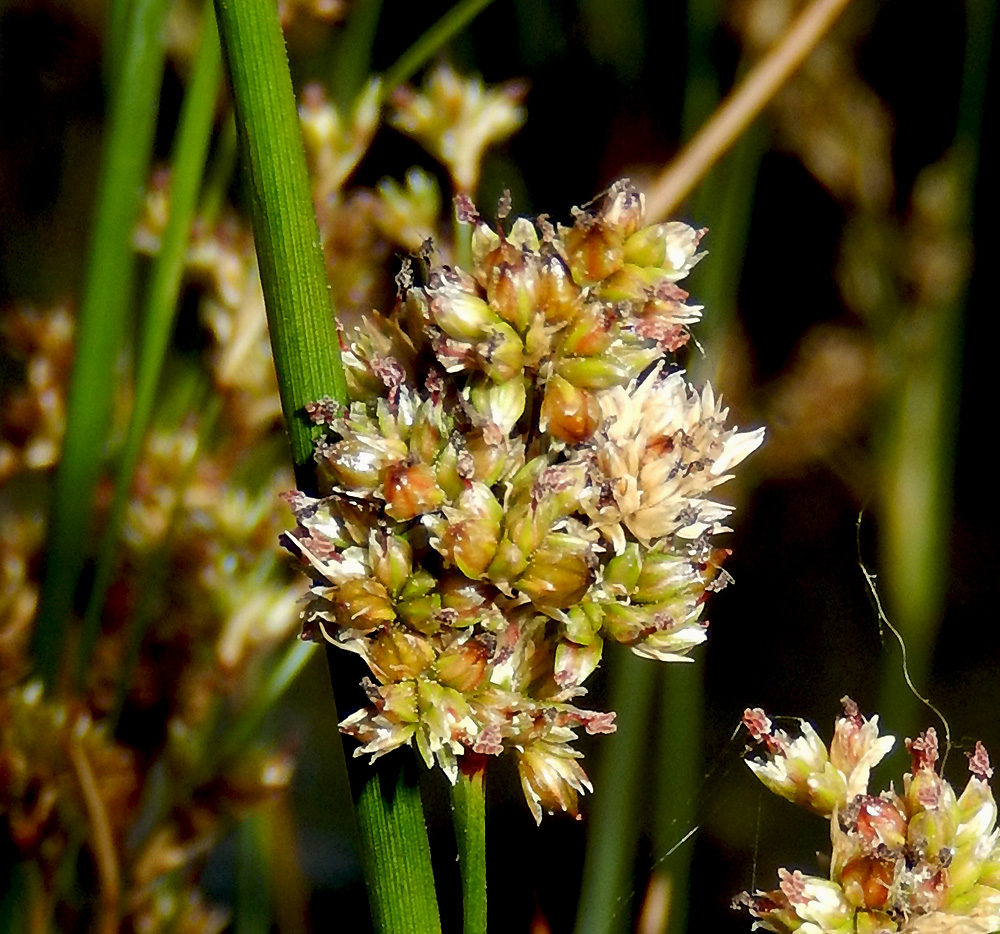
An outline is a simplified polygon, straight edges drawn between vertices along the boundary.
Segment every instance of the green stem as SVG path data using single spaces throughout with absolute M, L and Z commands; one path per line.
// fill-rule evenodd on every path
M 275 6 L 267 0 L 216 0 L 216 10 L 233 92 L 239 150 L 248 175 L 251 215 L 283 412 L 297 474 L 309 485 L 313 450 L 312 427 L 303 406 L 326 396 L 346 402 L 346 389 L 320 239 L 312 205 L 311 190 L 285 49 Z
M 883 535 L 880 555 L 890 620 L 905 641 L 909 675 L 918 692 L 926 692 L 932 671 L 935 642 L 944 609 L 949 570 L 942 553 L 950 537 L 955 430 L 958 423 L 961 382 L 963 316 L 967 285 L 967 276 L 946 299 L 912 310 L 905 325 L 900 378 L 891 406 L 887 433 L 891 439 L 881 465 Z M 953 242 L 971 242 L 978 164 L 991 45 L 996 22 L 995 0 L 968 0 L 964 70 L 956 135 L 947 164 L 934 168 L 947 174 L 952 190 L 948 235 Z M 894 653 L 887 657 L 881 681 L 880 714 L 896 734 L 914 736 L 927 718 L 907 685 L 899 655 Z
M 271 0 L 216 0 L 216 9 L 232 87 L 241 160 L 248 174 L 252 219 L 276 373 L 300 489 L 314 490 L 312 431 L 303 406 L 326 395 L 346 403 L 346 385 L 340 361 L 338 341 L 287 60 L 275 6 Z M 356 800 L 363 863 L 378 934 L 440 931 L 428 840 L 412 759 L 400 753 L 380 760 L 380 767 L 372 770 Z M 405 773 L 399 769 L 404 762 L 412 766 Z
M 161 372 L 176 314 L 177 300 L 184 268 L 190 228 L 212 131 L 214 111 L 221 75 L 221 56 L 213 9 L 210 1 L 206 6 L 200 47 L 181 115 L 171 178 L 170 213 L 152 275 L 137 362 L 135 400 L 117 474 L 113 501 L 101 540 L 93 586 L 87 608 L 77 660 L 77 688 L 81 687 L 100 628 L 100 620 L 107 592 L 115 571 L 115 559 L 131 486 L 155 403 Z
M 332 98 L 342 112 L 348 112 L 365 86 L 371 72 L 372 50 L 382 7 L 382 0 L 355 0 L 350 16 L 336 44 L 336 53 L 330 81 Z
M 485 934 L 487 929 L 485 799 L 485 759 L 467 752 L 461 759 L 461 766 L 456 784 L 451 789 L 451 801 L 463 890 L 463 934 Z
M 267 675 L 261 687 L 257 690 L 248 706 L 241 712 L 237 720 L 225 734 L 218 745 L 218 751 L 209 769 L 214 773 L 229 759 L 244 749 L 249 741 L 256 735 L 265 719 L 280 699 L 295 681 L 315 652 L 315 644 L 297 640 L 288 646 L 281 657 Z
M 440 934 L 440 926 L 429 847 L 413 756 L 396 753 L 381 760 L 382 767 L 373 771 L 370 779 L 364 785 L 356 801 L 359 824 L 362 863 L 372 909 L 373 926 L 376 934 Z
M 264 814 L 259 810 L 245 817 L 239 827 L 237 835 L 236 888 L 233 923 L 233 934 L 269 934 L 271 926 L 270 894 L 269 890 L 271 851 Z
M 632 860 L 638 835 L 636 820 L 638 803 L 646 798 L 649 790 L 644 780 L 642 756 L 657 673 L 657 664 L 614 645 L 609 662 L 610 708 L 616 711 L 617 731 L 602 744 L 601 757 L 594 781 L 595 793 L 589 806 L 590 824 L 583 874 L 582 891 L 575 927 L 578 934 L 609 934 L 627 931 L 629 926 L 629 905 L 623 901 L 623 894 L 631 891 Z
M 704 660 L 700 658 L 692 665 L 671 664 L 666 666 L 660 678 L 661 703 L 656 786 L 661 792 L 655 796 L 654 852 L 658 857 L 669 852 L 695 824 L 702 758 L 702 726 L 704 697 Z M 688 928 L 688 902 L 693 843 L 679 847 L 656 867 L 656 871 L 665 874 L 670 882 L 666 932 L 681 934 Z
M 448 41 L 460 32 L 481 12 L 490 4 L 493 0 L 460 0 L 412 44 L 385 74 L 381 88 L 382 97 L 386 98 L 395 88 L 406 81 L 432 56 Z
M 50 688 L 58 675 L 66 641 L 65 632 L 91 531 L 94 492 L 103 458 L 115 389 L 114 371 L 122 344 L 135 261 L 130 238 L 149 164 L 163 64 L 162 28 L 168 0 L 134 0 L 123 54 L 121 80 L 114 82 L 107 140 L 98 189 L 95 225 L 77 328 L 76 356 L 69 387 L 66 432 L 51 499 L 47 549 L 40 606 L 32 642 L 39 675 Z
M 199 213 L 202 222 L 209 228 L 213 226 L 222 210 L 226 195 L 234 174 L 237 160 L 237 139 L 234 118 L 231 111 L 224 117 L 215 150 L 206 176 Z

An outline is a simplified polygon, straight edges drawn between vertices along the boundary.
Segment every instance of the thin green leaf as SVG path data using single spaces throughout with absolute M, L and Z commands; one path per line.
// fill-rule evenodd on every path
M 122 80 L 115 83 L 96 205 L 96 219 L 78 323 L 76 357 L 69 387 L 66 433 L 50 506 L 49 535 L 40 606 L 32 643 L 39 674 L 50 688 L 59 673 L 65 641 L 65 631 L 91 531 L 94 493 L 101 466 L 115 391 L 114 371 L 121 348 L 135 264 L 131 235 L 139 205 L 139 196 L 148 171 L 163 64 L 162 30 L 168 0 L 133 0 L 122 64 Z
M 379 760 L 381 767 L 372 771 L 372 776 L 365 784 L 356 802 L 359 821 L 362 863 L 371 903 L 373 924 L 376 934 L 440 934 L 440 926 L 429 847 L 416 775 L 414 756 L 397 754 Z
M 236 895 L 234 905 L 233 928 L 234 934 L 269 934 L 271 927 L 271 919 L 269 883 L 271 855 L 265 815 L 258 810 L 245 818 L 240 825 L 237 832 Z
M 481 12 L 490 4 L 493 0 L 460 0 L 443 16 L 414 42 L 384 75 L 381 91 L 383 98 L 387 97 L 395 88 L 406 81 L 452 38 L 459 33 Z
M 336 43 L 334 64 L 330 78 L 331 96 L 341 110 L 346 113 L 354 103 L 368 81 L 371 72 L 372 50 L 382 7 L 382 0 L 356 0 L 346 25 Z
M 214 120 L 214 111 L 221 75 L 221 55 L 213 8 L 210 1 L 206 5 L 201 44 L 182 110 L 176 144 L 171 181 L 170 213 L 152 274 L 136 368 L 135 402 L 119 465 L 113 501 L 101 540 L 94 580 L 77 657 L 77 685 L 81 687 L 100 628 L 100 620 L 108 588 L 113 580 L 116 554 L 132 482 L 154 406 L 164 359 L 175 319 L 178 295 L 183 273 L 191 223 L 203 173 Z

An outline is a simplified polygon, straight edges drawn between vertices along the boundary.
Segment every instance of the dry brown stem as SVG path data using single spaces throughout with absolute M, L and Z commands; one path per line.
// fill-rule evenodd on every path
M 119 928 L 120 875 L 116 851 L 106 809 L 94 774 L 81 741 L 75 737 L 68 743 L 68 751 L 80 788 L 92 833 L 91 843 L 97 868 L 100 890 L 99 918 L 96 930 L 101 934 L 116 934 Z
M 646 196 L 646 216 L 651 221 L 662 220 L 682 202 L 719 158 L 730 148 L 767 103 L 803 62 L 851 0 L 813 0 L 792 24 L 783 38 L 754 66 L 741 83 L 726 99 L 675 159 L 665 168 Z

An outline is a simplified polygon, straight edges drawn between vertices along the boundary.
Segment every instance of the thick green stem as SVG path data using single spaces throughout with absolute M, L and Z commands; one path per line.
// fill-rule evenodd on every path
M 49 688 L 57 678 L 66 644 L 66 627 L 91 533 L 94 493 L 100 471 L 111 415 L 116 381 L 114 376 L 123 338 L 135 264 L 131 238 L 141 191 L 148 171 L 163 64 L 162 28 L 168 0 L 135 0 L 129 5 L 130 19 L 122 56 L 121 79 L 114 82 L 108 133 L 98 189 L 95 225 L 78 321 L 76 355 L 69 388 L 66 432 L 50 505 L 49 534 L 40 606 L 32 642 L 39 674 Z
M 308 483 L 313 451 L 311 424 L 303 407 L 325 396 L 346 401 L 346 389 L 320 239 L 312 205 L 312 197 L 290 75 L 276 8 L 266 0 L 216 0 L 217 15 L 232 86 L 239 148 L 249 179 L 250 207 L 276 371 L 284 416 L 296 471 Z
M 460 772 L 456 783 L 451 789 L 451 802 L 463 891 L 463 934 L 485 934 L 487 927 L 485 800 L 485 758 L 471 753 L 462 756 Z
M 440 934 L 440 926 L 429 847 L 423 815 L 414 756 L 397 753 L 382 760 L 383 766 L 375 770 L 361 790 L 356 802 L 359 821 L 362 863 L 371 904 L 375 934 Z
M 155 404 L 161 372 L 176 314 L 177 300 L 183 272 L 191 222 L 202 178 L 214 120 L 214 108 L 221 76 L 221 57 L 213 7 L 209 2 L 206 7 L 201 44 L 181 115 L 171 176 L 170 213 L 153 271 L 137 358 L 135 400 L 117 474 L 114 497 L 101 539 L 93 587 L 88 604 L 77 660 L 77 684 L 81 687 L 100 628 L 100 619 L 108 589 L 115 573 L 115 559 L 132 481 Z
M 339 357 L 339 347 L 287 60 L 275 6 L 271 0 L 216 0 L 217 17 L 232 87 L 240 153 L 248 176 L 253 226 L 276 371 L 299 487 L 314 490 L 312 430 L 303 406 L 326 395 L 346 403 L 346 386 Z M 362 855 L 377 934 L 438 931 L 440 927 L 429 848 L 412 757 L 397 752 L 371 771 L 358 794 L 357 808 Z

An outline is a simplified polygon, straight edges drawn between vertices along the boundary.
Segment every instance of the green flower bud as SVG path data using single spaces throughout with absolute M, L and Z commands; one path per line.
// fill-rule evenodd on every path
M 436 520 L 428 524 L 434 534 L 430 544 L 470 578 L 475 579 L 483 575 L 493 558 L 500 540 L 500 523 L 503 517 L 503 510 L 488 487 L 480 483 L 474 483 L 462 495 L 454 507 L 444 507 L 445 521 Z
M 575 535 L 557 532 L 548 536 L 543 543 L 532 555 L 524 574 L 517 579 L 515 586 L 538 606 L 551 607 L 569 607 L 578 602 L 587 591 L 594 577 L 594 552 L 592 543 Z
M 392 628 L 383 633 L 369 646 L 368 655 L 371 666 L 376 675 L 382 683 L 405 681 L 415 678 L 435 662 L 435 652 L 429 641 L 421 635 L 404 632 L 396 628 Z
M 520 375 L 524 366 L 523 353 L 523 345 L 518 335 L 510 326 L 503 322 L 499 322 L 492 327 L 487 341 L 477 346 L 484 361 L 484 372 L 495 382 L 502 383 Z
M 606 355 L 600 358 L 592 357 L 568 357 L 557 360 L 555 364 L 555 372 L 571 384 L 582 389 L 598 390 L 626 384 L 631 378 L 631 368 Z
M 604 615 L 602 606 L 589 600 L 585 600 L 566 610 L 562 631 L 566 638 L 579 645 L 588 645 L 600 638 L 598 634 L 602 626 Z
M 603 576 L 604 589 L 609 593 L 618 596 L 627 596 L 632 594 L 651 556 L 647 555 L 646 561 L 641 561 L 638 543 L 630 543 L 625 546 L 623 553 L 610 559 L 604 567 Z
M 645 301 L 651 291 L 667 277 L 663 270 L 639 266 L 631 263 L 627 263 L 599 286 L 598 293 L 603 300 L 611 302 L 629 301 L 634 302 Z
M 430 635 L 442 629 L 439 617 L 441 606 L 441 597 L 437 594 L 427 594 L 422 596 L 401 600 L 396 603 L 396 610 L 399 617 L 406 625 L 422 633 Z
M 686 276 L 703 255 L 694 253 L 705 231 L 698 231 L 681 222 L 668 222 L 641 229 L 628 238 L 623 247 L 623 261 L 642 267 L 659 267 L 671 281 L 675 281 Z
M 559 352 L 561 356 L 590 357 L 604 353 L 614 342 L 617 330 L 615 326 L 616 320 L 614 314 L 605 305 L 598 303 L 589 303 L 561 334 L 559 342 Z
M 474 378 L 467 391 L 467 396 L 477 413 L 504 436 L 510 433 L 523 413 L 526 400 L 526 388 L 524 376 L 518 374 L 514 378 L 499 384 L 485 378 Z
M 525 569 L 528 563 L 527 557 L 521 549 L 507 538 L 503 538 L 499 544 L 494 557 L 487 569 L 487 576 L 506 592 L 509 590 L 510 582 L 517 578 Z
M 431 272 L 429 284 L 426 289 L 432 318 L 445 334 L 454 339 L 472 342 L 480 341 L 488 337 L 492 327 L 500 322 L 499 318 L 476 292 L 474 284 L 460 273 L 447 267 L 439 267 Z
M 412 549 L 407 541 L 401 537 L 372 531 L 369 549 L 369 562 L 375 576 L 393 597 L 397 596 L 412 572 Z
M 332 602 L 336 609 L 336 620 L 339 625 L 347 629 L 369 632 L 394 620 L 396 616 L 390 597 L 384 586 L 377 581 L 369 578 L 356 578 L 344 582 L 332 592 Z
M 483 643 L 476 639 L 469 639 L 459 645 L 455 645 L 441 654 L 435 666 L 436 679 L 441 683 L 465 694 L 475 691 L 481 684 L 485 676 L 487 663 L 489 659 L 489 651 Z
M 892 934 L 898 930 L 897 922 L 891 919 L 889 915 L 884 912 L 863 910 L 856 913 L 855 920 L 855 928 L 856 934 Z

